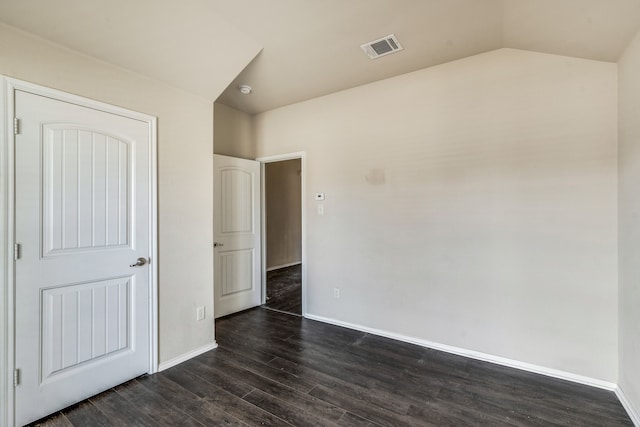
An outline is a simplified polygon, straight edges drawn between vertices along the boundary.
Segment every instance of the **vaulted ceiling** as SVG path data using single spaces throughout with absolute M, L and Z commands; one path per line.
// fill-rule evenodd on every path
M 615 62 L 640 27 L 640 0 L 183 0 L 179 1 L 159 0 L 1 0 L 0 21 L 83 53 L 157 79 L 184 90 L 228 105 L 250 113 L 256 113 L 382 79 L 503 47 L 523 49 L 603 61 Z M 395 54 L 371 60 L 360 49 L 360 44 L 394 33 L 405 49 Z M 247 83 L 254 88 L 250 95 L 241 95 L 236 87 Z

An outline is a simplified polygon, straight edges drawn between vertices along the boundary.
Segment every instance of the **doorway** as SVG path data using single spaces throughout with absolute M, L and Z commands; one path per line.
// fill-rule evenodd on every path
M 303 158 L 299 156 L 288 157 L 283 158 L 273 158 L 269 160 L 263 160 L 263 205 L 264 237 L 263 278 L 264 288 L 263 307 L 299 316 L 304 314 L 303 303 L 303 280 L 305 267 L 303 260 Z

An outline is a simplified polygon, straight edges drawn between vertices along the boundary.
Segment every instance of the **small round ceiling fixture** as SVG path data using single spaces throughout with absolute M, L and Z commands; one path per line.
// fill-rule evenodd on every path
M 244 84 L 238 86 L 238 90 L 244 95 L 249 95 L 252 91 L 252 87 L 248 85 Z

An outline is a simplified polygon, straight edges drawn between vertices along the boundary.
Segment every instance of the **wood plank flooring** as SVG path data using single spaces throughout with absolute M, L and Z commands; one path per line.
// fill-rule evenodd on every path
M 265 307 L 294 314 L 301 315 L 302 311 L 301 273 L 302 269 L 302 264 L 291 266 L 267 272 L 267 300 Z
M 612 392 L 606 391 L 486 363 L 276 312 L 259 308 L 216 320 L 216 336 L 220 347 L 153 376 L 143 376 L 60 412 L 35 424 L 45 426 L 257 426 L 480 426 L 632 426 L 631 421 Z

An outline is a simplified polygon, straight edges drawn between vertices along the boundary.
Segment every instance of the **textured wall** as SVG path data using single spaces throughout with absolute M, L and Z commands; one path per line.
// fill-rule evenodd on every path
M 617 64 L 507 49 L 501 49 L 256 115 L 257 156 L 306 151 L 306 195 L 325 191 L 324 216 L 318 216 L 311 195 L 307 200 L 308 313 L 517 360 L 612 382 L 617 380 L 618 317 L 617 290 Z M 333 287 L 341 288 L 341 299 L 333 299 Z
M 213 125 L 213 104 L 209 101 L 172 88 L 139 75 L 54 45 L 7 26 L 0 25 L 0 74 L 35 83 L 158 117 L 159 289 L 159 314 L 160 322 L 159 341 L 160 362 L 165 361 L 213 342 L 214 338 L 213 315 L 204 321 L 195 322 L 195 310 L 197 306 L 205 305 L 207 313 L 213 313 L 212 193 L 213 159 L 212 153 Z
M 219 103 L 214 103 L 214 152 L 217 154 L 254 160 L 256 157 L 255 141 L 253 131 L 253 116 L 243 112 Z
M 620 293 L 619 298 L 620 320 L 620 364 L 619 385 L 634 406 L 637 415 L 640 417 L 640 233 L 640 78 L 640 33 L 634 39 L 619 62 L 619 209 Z

